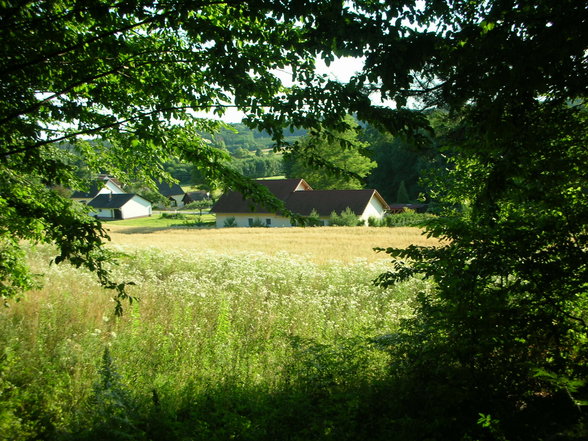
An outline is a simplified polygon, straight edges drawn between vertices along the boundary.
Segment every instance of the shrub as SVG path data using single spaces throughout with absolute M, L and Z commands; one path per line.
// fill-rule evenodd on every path
M 250 227 L 258 228 L 261 227 L 266 227 L 267 225 L 259 218 L 255 218 L 251 224 Z
M 202 216 L 198 215 L 197 215 L 192 219 L 188 219 L 184 220 L 183 225 L 187 227 L 198 227 L 209 226 L 213 226 L 217 223 L 214 221 L 203 221 L 203 220 Z
M 368 219 L 368 226 L 375 227 L 380 227 L 385 225 L 383 219 L 381 220 L 373 216 L 370 216 Z
M 223 225 L 225 227 L 237 227 L 237 223 L 235 217 L 229 217 L 224 220 Z
M 174 213 L 161 213 L 160 218 L 165 219 L 176 219 L 183 220 L 187 219 L 186 215 L 182 213 L 172 212 Z
M 338 215 L 335 211 L 331 212 L 329 223 L 333 226 L 357 226 L 362 224 L 357 215 L 348 207 Z
M 389 215 L 382 219 L 381 226 L 396 227 L 402 227 L 411 226 L 420 227 L 424 226 L 428 222 L 436 216 L 428 213 L 417 213 L 413 210 L 405 208 L 402 213 Z
M 315 210 L 317 209 L 313 209 L 309 215 L 307 219 L 308 222 L 308 226 L 319 226 L 324 225 L 323 221 L 320 218 L 319 213 Z

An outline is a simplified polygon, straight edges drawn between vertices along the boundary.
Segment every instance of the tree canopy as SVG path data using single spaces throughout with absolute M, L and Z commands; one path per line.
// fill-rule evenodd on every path
M 7 296 L 31 284 L 19 255 L 19 238 L 56 243 L 60 249 L 56 262 L 66 259 L 95 270 L 105 285 L 124 293 L 124 285 L 110 281 L 104 263 L 108 257 L 100 246 L 107 236 L 101 225 L 50 187 L 78 187 L 82 184 L 71 164 L 81 155 L 91 171 L 107 168 L 113 174 L 163 178 L 162 164 L 174 157 L 195 163 L 210 180 L 221 180 L 248 195 L 264 198 L 279 211 L 282 207 L 226 165 L 226 154 L 203 141 L 199 133 L 216 129 L 218 124 L 193 112 L 210 109 L 220 114 L 229 105 L 247 112 L 246 125 L 271 134 L 280 149 L 284 128 L 297 127 L 329 134 L 345 131 L 344 115 L 351 114 L 422 149 L 430 145 L 433 132 L 427 117 L 429 109 L 442 108 L 455 123 L 443 135 L 442 147 L 452 162 L 438 183 L 438 194 L 445 194 L 446 214 L 429 227 L 429 234 L 449 240 L 444 247 L 429 249 L 388 250 L 395 257 L 393 271 L 380 279 L 385 285 L 419 273 L 435 281 L 434 289 L 420 293 L 416 317 L 394 336 L 390 351 L 396 354 L 394 406 L 401 406 L 394 424 L 405 439 L 581 439 L 588 424 L 582 407 L 588 395 L 585 380 L 588 374 L 586 315 L 588 277 L 587 174 L 588 3 L 574 0 L 373 1 L 289 0 L 125 2 L 56 0 L 25 2 L 4 1 L 0 6 L 0 86 L 3 92 L 0 113 L 0 207 L 2 296 Z M 337 56 L 362 56 L 365 68 L 344 85 L 314 72 L 316 56 L 330 62 Z M 284 84 L 276 72 L 291 68 L 293 84 Z M 110 141 L 102 147 L 87 142 L 90 136 Z M 59 141 L 68 141 L 73 148 L 59 148 Z M 297 145 L 283 147 L 297 152 Z
M 436 181 L 436 195 L 444 195 L 445 215 L 427 226 L 430 235 L 451 240 L 443 247 L 431 249 L 411 247 L 405 250 L 387 250 L 394 258 L 393 270 L 379 279 L 384 286 L 420 274 L 436 282 L 433 292 L 420 292 L 416 318 L 406 323 L 390 348 L 399 362 L 396 373 L 404 379 L 395 397 L 410 423 L 398 422 L 398 430 L 412 433 L 406 439 L 446 439 L 451 438 L 476 439 L 546 439 L 563 435 L 564 439 L 580 439 L 586 435 L 586 417 L 581 407 L 588 395 L 585 379 L 588 367 L 587 351 L 588 213 L 585 202 L 588 192 L 586 137 L 588 133 L 586 99 L 588 72 L 588 4 L 571 1 L 483 1 L 462 3 L 429 2 L 415 14 L 422 31 L 407 32 L 398 40 L 391 31 L 380 52 L 367 57 L 366 76 L 380 78 L 384 95 L 397 100 L 419 99 L 423 105 L 446 109 L 453 122 L 438 140 L 449 161 L 448 169 Z M 419 73 L 411 78 L 413 87 L 403 87 L 402 81 L 410 77 L 408 69 L 398 76 L 395 72 L 410 63 Z M 398 62 L 392 55 L 401 49 L 410 55 Z
M 218 130 L 220 123 L 197 114 L 203 110 L 221 115 L 231 105 L 248 113 L 250 126 L 268 130 L 279 141 L 283 126 L 313 127 L 330 112 L 324 111 L 325 99 L 309 94 L 306 90 L 317 91 L 322 82 L 313 71 L 316 55 L 330 52 L 330 43 L 323 38 L 341 19 L 354 21 L 360 17 L 334 1 L 175 1 L 161 2 L 146 0 L 127 2 L 60 0 L 56 1 L 4 2 L 0 5 L 0 24 L 2 108 L 0 112 L 0 200 L 3 256 L 2 271 L 2 296 L 9 296 L 30 285 L 19 254 L 19 239 L 56 243 L 60 249 L 56 262 L 65 260 L 95 270 L 104 284 L 124 294 L 124 285 L 109 281 L 104 264 L 107 258 L 101 245 L 108 236 L 99 222 L 87 216 L 86 211 L 50 189 L 55 186 L 80 189 L 89 184 L 78 177 L 74 165 L 80 158 L 90 172 L 106 171 L 122 180 L 168 180 L 163 165 L 176 158 L 194 163 L 208 180 L 223 182 L 257 198 L 270 197 L 227 165 L 227 153 L 210 145 L 199 134 Z M 293 84 L 288 91 L 278 76 L 279 69 L 291 68 Z M 276 200 L 267 200 L 278 211 L 283 208 Z
M 334 134 L 322 131 L 318 133 L 310 133 L 299 142 L 299 148 L 294 152 L 284 155 L 286 177 L 303 178 L 316 190 L 339 189 L 360 189 L 364 187 L 363 180 L 376 165 L 369 157 L 366 149 L 367 144 L 359 140 L 358 135 L 359 125 L 349 116 L 344 119 L 348 126 L 345 130 L 339 131 Z M 331 169 L 325 171 L 325 166 Z

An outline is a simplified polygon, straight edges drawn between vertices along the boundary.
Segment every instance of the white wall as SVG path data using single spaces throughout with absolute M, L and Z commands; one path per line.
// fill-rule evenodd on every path
M 98 194 L 106 194 L 110 193 L 115 194 L 121 194 L 125 193 L 119 186 L 112 182 L 112 181 L 108 180 L 103 187 L 99 190 Z
M 249 220 L 250 219 L 254 220 L 258 218 L 265 224 L 269 218 L 270 222 L 269 227 L 291 227 L 290 219 L 273 214 L 263 213 L 250 213 L 246 214 L 240 213 L 224 213 L 216 215 L 216 228 L 223 228 L 225 220 L 228 218 L 234 217 L 238 227 L 250 227 Z
M 360 217 L 361 220 L 367 221 L 369 217 L 374 217 L 380 219 L 384 216 L 385 212 L 384 208 L 376 197 L 372 197 L 369 202 L 364 211 Z
M 151 203 L 147 201 L 139 196 L 135 196 L 130 200 L 121 208 L 122 218 L 127 219 L 137 217 L 151 216 L 152 212 L 151 207 Z
M 171 197 L 176 203 L 176 207 L 180 208 L 184 206 L 184 204 L 183 200 L 184 194 L 180 194 L 182 195 L 172 195 Z

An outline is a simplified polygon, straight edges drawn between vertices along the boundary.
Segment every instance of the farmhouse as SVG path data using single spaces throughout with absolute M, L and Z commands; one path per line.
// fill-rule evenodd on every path
M 109 193 L 107 194 L 100 194 L 91 200 L 87 205 L 93 208 L 93 215 L 100 219 L 111 220 L 121 220 L 133 218 L 151 216 L 152 212 L 151 203 L 140 196 L 126 193 L 120 194 L 115 194 Z
M 126 193 L 122 188 L 121 184 L 115 179 L 109 176 L 101 175 L 91 184 L 89 189 L 87 192 L 83 191 L 74 191 L 70 197 L 72 199 L 84 204 L 86 204 L 100 194 L 122 194 Z
M 152 212 L 151 203 L 140 196 L 135 194 L 126 193 L 122 188 L 121 184 L 115 179 L 109 176 L 101 175 L 91 184 L 89 191 L 85 192 L 81 191 L 74 191 L 71 196 L 72 199 L 89 206 L 93 208 L 92 215 L 100 219 L 111 220 L 118 220 L 142 217 L 151 216 Z
M 377 191 L 372 189 L 360 190 L 313 190 L 308 183 L 302 179 L 282 179 L 280 180 L 257 180 L 256 182 L 267 187 L 273 195 L 284 202 L 286 208 L 294 213 L 305 216 L 310 215 L 313 210 L 317 212 L 321 220 L 326 223 L 332 212 L 340 213 L 347 208 L 351 209 L 365 223 L 369 217 L 382 218 L 387 210 L 388 205 Z M 269 227 L 287 227 L 292 226 L 291 220 L 244 199 L 241 193 L 233 191 L 223 194 L 210 211 L 216 213 L 216 228 L 224 227 L 226 219 L 234 218 L 236 226 L 245 227 L 261 223 Z
M 199 191 L 186 192 L 182 200 L 185 205 L 195 202 L 207 200 L 211 199 L 210 198 L 210 193 L 206 191 L 202 190 L 197 190 Z
M 158 182 L 157 185 L 159 193 L 169 199 L 172 207 L 183 207 L 184 205 L 183 199 L 185 195 L 184 190 L 177 183 L 173 184 L 170 184 L 166 182 Z

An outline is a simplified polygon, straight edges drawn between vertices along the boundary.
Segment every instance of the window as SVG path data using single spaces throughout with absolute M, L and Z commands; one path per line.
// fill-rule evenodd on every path
M 271 226 L 271 218 L 266 218 L 266 226 Z

